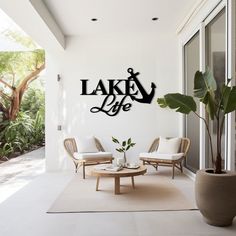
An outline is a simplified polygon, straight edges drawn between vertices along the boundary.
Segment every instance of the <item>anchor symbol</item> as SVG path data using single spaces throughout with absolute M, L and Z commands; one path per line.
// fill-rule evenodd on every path
M 150 94 L 148 94 L 140 82 L 137 77 L 140 73 L 138 72 L 134 73 L 132 68 L 128 68 L 127 72 L 131 75 L 127 78 L 130 80 L 134 80 L 142 96 L 142 98 L 136 98 L 135 96 L 131 95 L 130 94 L 131 99 L 141 103 L 148 103 L 150 104 L 155 94 L 155 90 L 156 86 L 152 81 L 151 86 L 152 90 L 151 90 Z

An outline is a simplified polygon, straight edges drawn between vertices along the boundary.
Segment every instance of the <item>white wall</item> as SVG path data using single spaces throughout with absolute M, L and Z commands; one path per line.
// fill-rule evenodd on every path
M 47 137 L 46 144 L 47 142 L 47 170 L 54 170 L 68 168 L 72 168 L 72 163 L 65 156 L 62 144 L 63 138 L 68 137 L 83 137 L 91 135 L 97 136 L 102 142 L 106 150 L 113 152 L 115 157 L 121 155 L 115 151 L 115 146 L 111 140 L 111 135 L 123 140 L 131 137 L 136 144 L 136 146 L 128 151 L 127 155 L 130 160 L 138 160 L 138 154 L 143 151 L 146 151 L 155 137 L 161 136 L 178 136 L 181 132 L 179 124 L 179 115 L 174 112 L 159 108 L 156 102 L 157 98 L 169 92 L 175 92 L 181 90 L 179 78 L 178 66 L 178 44 L 176 35 L 159 35 L 147 34 L 145 35 L 108 35 L 88 37 L 68 37 L 66 51 L 57 55 L 48 55 L 48 83 L 46 88 L 47 98 L 47 105 L 46 109 L 47 119 L 46 133 Z M 122 78 L 126 79 L 128 76 L 127 69 L 131 67 L 140 73 L 139 79 L 147 91 L 150 91 L 151 81 L 157 85 L 156 94 L 151 105 L 132 102 L 132 106 L 131 111 L 125 112 L 121 112 L 116 116 L 110 117 L 102 113 L 90 113 L 90 107 L 102 105 L 101 104 L 105 96 L 81 96 L 81 79 L 89 79 L 89 87 L 91 90 L 95 88 L 99 79 L 102 79 L 105 85 L 107 79 L 118 79 Z M 57 72 L 62 75 L 63 98 L 58 98 L 58 85 L 56 79 Z M 57 131 L 56 127 L 59 120 L 63 120 L 63 131 Z M 58 70 L 51 64 L 57 64 Z M 58 113 L 58 102 L 60 108 Z
M 45 96 L 45 140 L 46 154 L 45 152 L 46 158 L 46 170 L 54 171 L 59 169 L 64 161 L 63 158 L 59 158 L 59 153 L 58 147 L 62 146 L 61 135 L 57 130 L 57 126 L 59 122 L 59 118 L 58 107 L 60 102 L 58 100 L 59 96 L 59 92 L 57 78 L 57 74 L 60 74 L 60 68 L 59 64 L 58 55 L 53 54 L 46 51 L 46 65 Z

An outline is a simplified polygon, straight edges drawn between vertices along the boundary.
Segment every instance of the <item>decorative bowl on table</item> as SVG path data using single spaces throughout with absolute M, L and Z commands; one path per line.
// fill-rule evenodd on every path
M 132 169 L 137 169 L 141 166 L 139 164 L 135 163 L 125 163 L 125 168 Z

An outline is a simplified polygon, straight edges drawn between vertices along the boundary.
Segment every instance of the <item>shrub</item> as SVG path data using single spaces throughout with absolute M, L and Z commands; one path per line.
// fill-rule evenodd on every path
M 0 115 L 0 157 L 9 157 L 13 153 L 18 152 L 22 153 L 35 147 L 44 145 L 45 135 L 45 101 L 44 90 L 37 88 L 29 88 L 23 98 L 21 107 L 20 111 L 17 116 L 16 120 L 12 121 L 7 120 L 3 121 Z
M 5 144 L 8 143 L 12 147 L 15 152 L 18 151 L 22 153 L 24 150 L 28 150 L 31 144 L 31 139 L 33 132 L 33 119 L 25 112 L 19 112 L 19 113 L 15 121 L 9 121 L 7 126 L 5 128 L 1 133 L 1 138 Z
M 45 136 L 45 132 L 44 115 L 44 111 L 43 113 L 40 109 L 36 114 L 36 116 L 34 120 L 33 121 L 33 144 L 38 145 L 42 145 L 44 144 Z
M 25 94 L 23 98 L 20 110 L 24 112 L 28 112 L 31 118 L 35 119 L 38 111 L 39 110 L 44 122 L 45 98 L 44 91 L 41 90 L 43 89 L 35 88 L 29 88 Z

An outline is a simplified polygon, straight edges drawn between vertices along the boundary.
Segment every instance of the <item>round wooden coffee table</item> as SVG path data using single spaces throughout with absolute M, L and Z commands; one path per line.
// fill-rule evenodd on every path
M 143 175 L 146 173 L 147 169 L 145 166 L 141 165 L 140 166 L 140 167 L 136 169 L 131 169 L 125 168 L 119 171 L 100 170 L 95 169 L 94 167 L 90 174 L 97 177 L 96 187 L 96 191 L 98 191 L 100 177 L 113 177 L 114 179 L 114 193 L 116 194 L 120 194 L 120 178 L 123 177 L 131 177 L 132 185 L 133 188 L 135 188 L 134 181 L 134 176 Z

